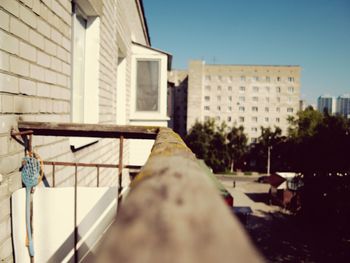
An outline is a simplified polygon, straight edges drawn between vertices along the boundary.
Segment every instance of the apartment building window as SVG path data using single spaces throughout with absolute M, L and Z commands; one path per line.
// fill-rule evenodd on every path
M 253 92 L 258 92 L 259 91 L 259 87 L 255 87 L 257 86 L 253 87 Z
M 245 76 L 241 76 L 240 80 L 241 78 L 241 81 L 245 82 L 246 81 L 246 77 Z
M 204 106 L 204 110 L 209 111 L 210 110 L 210 106 Z
M 281 99 L 282 98 L 278 97 L 276 98 L 276 99 L 279 104 Z
M 267 86 L 266 85 L 265 90 L 268 94 L 270 92 L 270 88 L 271 87 Z
M 238 122 L 244 122 L 244 117 L 240 116 L 238 120 L 240 121 Z
M 154 112 L 159 110 L 159 106 L 160 74 L 160 60 L 143 60 L 140 59 L 135 62 L 137 63 L 136 70 L 136 111 L 150 111 Z
M 229 102 L 233 101 L 232 100 L 232 96 L 229 96 L 228 99 Z
M 245 87 L 243 86 L 242 85 L 239 89 L 239 91 L 244 92 L 245 91 Z
M 240 112 L 244 112 L 245 111 L 245 107 L 244 106 L 240 106 L 239 109 Z
M 254 106 L 252 108 L 253 113 L 254 112 L 258 112 L 258 107 Z
M 281 77 L 277 77 L 277 82 L 280 82 L 281 81 Z
M 252 127 L 251 130 L 252 132 L 256 133 L 258 131 L 257 127 Z
M 221 106 L 217 106 L 217 110 L 220 111 L 221 111 Z
M 251 118 L 252 122 L 257 122 L 258 120 L 258 118 L 254 116 L 253 118 L 252 116 L 252 120 Z
M 220 101 L 221 101 L 221 96 L 217 96 L 217 100 Z
M 230 83 L 231 82 L 233 82 L 233 77 L 231 75 L 229 78 Z
M 281 92 L 281 87 L 276 87 L 276 92 L 279 93 Z
M 287 112 L 289 113 L 293 113 L 293 108 L 287 108 Z
M 212 90 L 211 89 L 211 86 L 207 85 L 206 87 L 205 85 L 205 90 L 208 91 Z
M 259 81 L 259 77 L 257 76 L 256 76 L 252 79 L 257 82 Z
M 288 81 L 290 82 L 294 82 L 294 77 L 288 77 Z
M 211 118 L 208 116 L 204 116 L 204 120 L 207 121 Z
M 245 102 L 243 101 L 245 101 L 245 97 L 243 96 L 239 96 L 239 101 Z
M 276 119 L 277 124 L 278 123 L 280 122 L 280 118 L 278 116 Z
M 271 98 L 267 97 L 265 98 L 266 102 L 269 102 L 271 100 L 269 99 Z
M 228 91 L 232 91 L 232 86 L 228 86 Z
M 87 17 L 81 9 L 77 5 L 73 5 L 73 26 L 74 37 L 72 40 L 73 57 L 72 55 L 72 118 L 73 122 L 90 123 L 97 123 L 99 114 L 98 100 L 99 64 L 99 50 L 100 44 L 99 37 L 95 37 L 95 34 L 99 36 L 99 17 L 95 16 Z
M 222 81 L 223 79 L 221 75 L 219 75 L 218 78 L 219 81 Z
M 254 102 L 258 102 L 258 98 L 259 97 L 255 96 L 253 97 L 252 98 L 253 103 Z
M 289 93 L 293 93 L 294 91 L 294 87 L 288 87 L 288 91 Z
M 280 108 L 278 106 L 276 109 L 276 112 L 280 112 Z
M 210 101 L 210 96 L 206 96 L 204 97 L 205 101 Z
M 230 122 L 232 121 L 232 119 L 230 115 L 228 118 L 227 116 L 227 121 Z
M 270 82 L 270 77 L 268 75 L 266 78 L 266 82 Z
M 289 98 L 287 99 L 289 104 L 292 103 L 292 98 L 291 97 L 287 97 Z
M 264 118 L 265 122 L 269 122 L 269 118 L 267 117 Z
M 217 90 L 220 91 L 222 90 L 222 88 L 219 84 L 219 86 L 217 86 Z
M 269 112 L 269 107 L 265 107 L 265 112 Z
M 211 80 L 211 76 L 210 75 L 206 75 L 205 78 L 208 82 L 209 81 Z

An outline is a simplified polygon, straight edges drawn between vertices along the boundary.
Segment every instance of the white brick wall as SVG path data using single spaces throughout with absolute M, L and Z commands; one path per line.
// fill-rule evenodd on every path
M 0 186 L 0 261 L 12 262 L 11 230 L 9 226 L 10 218 L 10 197 L 12 193 L 21 187 L 20 173 L 18 171 L 23 155 L 23 148 L 8 136 L 12 127 L 16 127 L 18 120 L 31 121 L 58 122 L 71 122 L 71 39 L 72 33 L 71 0 L 0 0 L 0 173 L 5 177 Z M 116 107 L 125 107 L 129 115 L 130 95 L 131 62 L 130 58 L 132 34 L 142 44 L 146 43 L 143 33 L 134 1 L 103 0 L 103 7 L 100 16 L 99 105 L 99 123 L 114 123 L 116 119 Z M 34 136 L 33 144 L 36 151 L 46 160 L 114 163 L 118 163 L 118 140 L 101 140 L 97 143 L 73 153 L 70 148 L 70 144 L 68 138 L 46 137 L 40 137 Z M 118 59 L 118 44 L 116 32 L 120 35 L 124 42 L 127 57 L 126 76 L 126 87 L 118 87 L 127 89 L 127 96 L 125 105 L 116 105 L 116 82 Z M 56 182 L 58 186 L 72 186 L 74 169 L 58 167 Z M 102 169 L 100 185 L 117 185 L 116 169 Z M 96 170 L 82 169 L 79 181 L 79 185 L 96 185 Z M 48 180 L 52 180 L 51 167 L 44 167 Z M 128 143 L 126 141 L 124 157 L 128 158 Z M 94 2 L 100 4 L 99 0 Z M 126 158 L 124 163 L 128 163 Z

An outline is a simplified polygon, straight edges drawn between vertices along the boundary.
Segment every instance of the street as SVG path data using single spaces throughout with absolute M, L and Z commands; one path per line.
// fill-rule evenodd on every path
M 234 207 L 250 207 L 252 212 L 247 218 L 245 227 L 253 242 L 265 257 L 268 262 L 349 262 L 348 242 L 344 245 L 340 246 L 338 241 L 332 243 L 333 236 L 329 234 L 331 231 L 318 230 L 302 221 L 298 218 L 289 214 L 281 208 L 277 206 L 269 205 L 268 198 L 269 185 L 255 182 L 258 177 L 244 176 L 231 178 L 218 176 L 219 179 L 234 198 Z M 233 187 L 233 181 L 235 181 L 235 187 Z

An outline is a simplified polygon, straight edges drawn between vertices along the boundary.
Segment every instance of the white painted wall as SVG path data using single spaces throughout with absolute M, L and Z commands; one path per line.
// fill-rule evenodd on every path
M 74 237 L 74 188 L 69 187 L 65 188 L 37 188 L 33 196 L 33 238 L 35 254 L 35 262 L 68 262 L 73 257 Z M 77 216 L 79 238 L 78 247 L 79 259 L 82 259 L 88 250 L 91 250 L 102 234 L 115 218 L 117 189 L 108 187 L 94 188 L 78 187 Z M 13 239 L 16 262 L 26 263 L 30 261 L 27 247 L 25 245 L 26 232 L 25 215 L 25 190 L 23 187 L 12 194 L 12 211 Z

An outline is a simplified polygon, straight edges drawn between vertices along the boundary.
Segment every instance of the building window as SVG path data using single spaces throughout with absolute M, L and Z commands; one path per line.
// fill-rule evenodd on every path
M 228 111 L 232 111 L 232 107 L 230 106 L 228 106 Z
M 204 97 L 205 101 L 210 101 L 210 96 L 206 96 Z
M 220 74 L 218 77 L 219 82 L 220 81 L 222 81 L 222 76 Z
M 287 112 L 289 113 L 293 113 L 293 108 L 287 108 Z
M 265 122 L 269 122 L 269 118 L 267 117 L 264 118 Z
M 253 87 L 253 92 L 258 92 L 259 91 L 259 87 Z
M 220 116 L 216 116 L 215 119 L 218 121 L 220 121 Z
M 281 81 L 281 77 L 277 77 L 277 82 L 280 82 Z
M 205 78 L 208 82 L 209 81 L 211 80 L 211 76 L 210 75 L 206 75 Z
M 269 102 L 271 100 L 269 99 L 271 98 L 267 97 L 265 98 L 266 102 Z
M 289 93 L 293 93 L 294 91 L 294 87 L 288 87 L 288 91 Z
M 205 116 L 204 119 L 206 121 L 207 121 L 211 118 L 209 116 Z
M 276 119 L 277 124 L 278 123 L 280 122 L 280 118 L 278 116 Z
M 137 64 L 136 93 L 136 111 L 159 111 L 159 91 L 160 69 L 160 61 L 152 60 L 137 60 Z
M 259 80 L 259 78 L 260 77 L 256 76 L 252 79 L 254 79 L 254 81 L 258 82 Z
M 217 90 L 220 91 L 222 90 L 222 88 L 219 84 L 219 86 L 217 86 Z
M 279 104 L 281 99 L 280 98 L 280 97 L 277 97 L 276 99 Z
M 276 92 L 279 93 L 281 92 L 281 88 L 280 87 L 276 87 Z
M 288 77 L 288 81 L 290 82 L 294 82 L 294 77 Z
M 231 102 L 232 100 L 232 96 L 230 96 L 227 98 L 229 99 L 227 100 Z
M 258 102 L 258 97 L 254 96 L 253 98 L 252 96 L 252 101 L 257 102 Z
M 228 118 L 227 116 L 227 121 L 230 122 L 232 121 L 232 119 L 230 115 Z
M 267 86 L 265 87 L 265 91 L 269 93 L 270 92 L 270 88 L 271 87 Z
M 220 101 L 221 101 L 221 96 L 217 96 L 217 100 Z
M 209 111 L 210 110 L 210 106 L 204 106 L 204 110 Z
M 269 108 L 267 107 L 265 107 L 265 112 L 269 112 Z
M 288 97 L 288 102 L 289 104 L 292 103 L 292 98 L 290 97 Z
M 228 86 L 228 91 L 232 91 L 232 86 Z
M 244 122 L 244 117 L 240 116 L 239 118 L 239 122 Z
M 270 82 L 270 77 L 268 75 L 266 78 L 266 82 Z
M 252 110 L 253 112 L 257 112 L 258 111 L 258 107 L 254 106 L 253 105 Z
M 280 108 L 278 106 L 276 109 L 276 112 L 280 112 Z
M 243 101 L 245 101 L 245 97 L 243 96 L 239 96 L 239 101 L 245 102 Z
M 240 106 L 239 109 L 240 112 L 244 112 L 245 111 L 245 107 L 244 106 Z
M 251 143 L 257 143 L 258 141 L 258 139 L 253 137 L 251 139 Z
M 257 127 L 252 127 L 251 130 L 252 132 L 256 133 L 258 131 Z
M 245 82 L 246 81 L 246 77 L 245 76 L 241 76 L 240 80 L 241 78 L 241 81 Z
M 230 83 L 231 82 L 233 81 L 233 77 L 231 75 L 229 78 Z
M 217 110 L 220 111 L 221 111 L 221 106 L 217 106 Z
M 239 89 L 239 91 L 244 92 L 245 91 L 245 87 L 243 86 L 242 85 Z
M 252 119 L 252 122 L 257 122 L 258 120 L 258 118 L 256 117 L 252 117 L 251 121 Z
M 206 87 L 205 85 L 205 90 L 208 91 L 212 90 L 211 89 L 211 86 L 207 85 Z
M 97 17 L 85 18 L 87 17 L 76 5 L 73 15 L 73 25 L 74 37 L 72 40 L 73 53 L 72 68 L 72 80 L 73 84 L 72 103 L 72 120 L 75 122 L 82 122 L 97 123 L 98 121 L 99 110 L 98 105 L 98 79 L 99 65 L 98 61 L 99 57 L 99 47 L 100 43 L 98 38 L 93 38 L 92 35 L 99 34 L 99 18 Z

